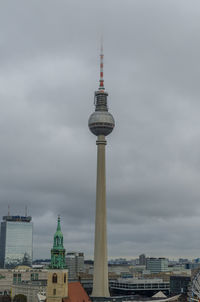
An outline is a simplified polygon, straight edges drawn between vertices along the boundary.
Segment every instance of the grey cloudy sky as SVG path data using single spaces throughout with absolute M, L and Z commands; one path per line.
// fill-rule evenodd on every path
M 56 225 L 57 214 L 61 214 L 66 251 L 79 250 L 85 252 L 87 258 L 93 256 L 96 168 L 96 152 L 95 137 L 89 131 L 87 125 L 88 118 L 93 110 L 93 93 L 98 86 L 99 74 L 99 44 L 101 33 L 104 37 L 105 69 L 105 85 L 109 95 L 109 107 L 116 120 L 116 128 L 108 138 L 107 157 L 108 244 L 109 257 L 135 257 L 144 252 L 149 256 L 190 257 L 200 257 L 200 83 L 200 4 L 199 0 L 53 0 L 0 0 L 0 190 L 1 216 L 7 213 L 8 202 L 11 208 L 11 214 L 23 214 L 26 204 L 34 222 L 34 258 L 50 257 L 50 250 Z

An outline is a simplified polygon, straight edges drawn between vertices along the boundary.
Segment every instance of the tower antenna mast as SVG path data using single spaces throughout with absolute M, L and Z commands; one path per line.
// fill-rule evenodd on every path
M 104 75 L 103 71 L 104 67 L 104 61 L 103 46 L 103 39 L 101 36 L 101 42 L 100 57 L 100 77 L 99 90 L 105 90 L 104 85 Z

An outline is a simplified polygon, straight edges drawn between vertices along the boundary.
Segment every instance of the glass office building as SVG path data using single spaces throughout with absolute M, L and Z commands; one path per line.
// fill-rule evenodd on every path
M 17 216 L 3 216 L 3 222 L 1 222 L 1 226 L 0 249 L 0 266 L 3 268 L 13 268 L 19 265 L 32 265 L 32 253 L 33 243 L 32 245 L 33 237 L 33 224 L 31 221 L 31 217 Z

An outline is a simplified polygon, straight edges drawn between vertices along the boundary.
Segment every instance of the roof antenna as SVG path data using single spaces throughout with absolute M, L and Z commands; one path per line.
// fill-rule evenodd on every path
M 25 207 L 25 217 L 27 217 L 27 204 Z
M 8 203 L 8 216 L 10 216 L 10 205 Z
M 105 90 L 104 85 L 103 70 L 104 65 L 103 60 L 104 56 L 103 51 L 103 38 L 101 35 L 101 42 L 100 57 L 100 79 L 99 83 L 100 82 L 99 86 L 99 90 Z

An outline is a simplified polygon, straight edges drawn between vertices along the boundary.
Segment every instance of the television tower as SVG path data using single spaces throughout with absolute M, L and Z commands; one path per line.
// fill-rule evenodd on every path
M 96 207 L 95 230 L 94 260 L 93 286 L 92 297 L 109 297 L 110 295 L 109 291 L 108 276 L 107 249 L 107 237 L 106 214 L 106 188 L 105 165 L 105 149 L 106 143 L 105 136 L 109 135 L 112 131 L 115 125 L 114 119 L 112 115 L 108 112 L 107 99 L 108 94 L 105 90 L 104 86 L 103 69 L 103 46 L 101 42 L 100 65 L 100 74 L 99 89 L 95 92 L 94 96 L 95 112 L 91 114 L 88 123 L 89 128 L 92 133 L 97 136 L 97 170 L 96 193 Z

